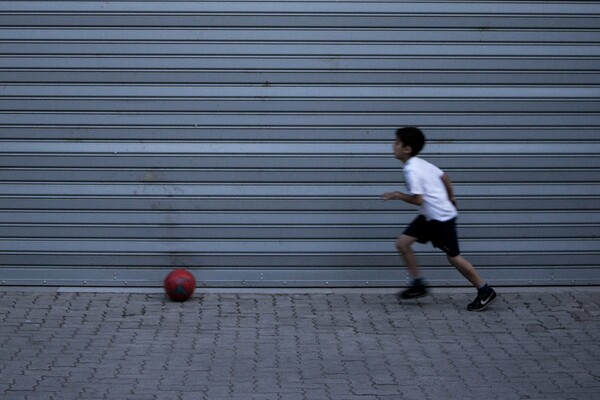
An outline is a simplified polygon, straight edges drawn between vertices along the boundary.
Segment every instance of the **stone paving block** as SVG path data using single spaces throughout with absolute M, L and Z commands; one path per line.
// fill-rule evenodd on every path
M 68 399 L 70 398 L 66 396 L 64 397 L 59 393 L 52 391 L 45 392 L 41 390 L 37 390 L 33 393 L 28 394 L 23 398 L 26 400 L 41 400 Z
M 8 391 L 2 395 L 2 399 L 5 400 L 22 400 L 32 396 L 35 396 L 37 394 L 33 391 Z

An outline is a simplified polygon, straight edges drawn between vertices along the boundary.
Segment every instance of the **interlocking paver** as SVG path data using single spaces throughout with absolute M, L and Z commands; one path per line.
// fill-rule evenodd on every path
M 600 350 L 596 340 L 600 325 L 600 288 L 569 288 L 528 290 L 499 288 L 500 300 L 485 313 L 470 313 L 463 309 L 473 296 L 458 290 L 434 291 L 431 297 L 399 305 L 389 290 L 289 293 L 200 293 L 184 304 L 168 302 L 161 293 L 62 292 L 25 288 L 0 291 L 0 399 L 197 399 L 291 400 L 474 399 L 592 399 L 600 390 Z

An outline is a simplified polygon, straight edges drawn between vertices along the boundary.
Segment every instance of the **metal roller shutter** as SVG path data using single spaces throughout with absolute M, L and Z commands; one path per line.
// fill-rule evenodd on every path
M 406 125 L 422 126 L 430 141 L 422 155 L 451 174 L 459 200 L 461 246 L 466 256 L 495 284 L 600 284 L 600 255 L 600 2 L 502 2 L 254 1 L 188 2 L 0 1 L 0 282 L 5 285 L 159 285 L 169 268 L 183 266 L 194 271 L 201 286 L 393 286 L 405 283 L 405 269 L 394 248 L 394 239 L 415 214 L 413 207 L 379 200 L 381 193 L 403 187 L 401 165 L 391 155 L 394 128 Z M 419 247 L 420 260 L 433 284 L 462 285 L 466 283 L 431 246 Z

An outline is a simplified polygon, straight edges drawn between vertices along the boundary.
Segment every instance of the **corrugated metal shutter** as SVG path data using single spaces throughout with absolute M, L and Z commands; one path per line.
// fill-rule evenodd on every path
M 145 2 L 5 1 L 0 3 L 0 277 L 2 284 L 157 285 L 173 265 L 193 269 L 201 285 L 323 286 L 328 285 L 397 285 L 405 281 L 405 270 L 394 248 L 394 240 L 416 212 L 409 206 L 379 200 L 380 193 L 403 187 L 401 165 L 390 154 L 396 126 L 420 125 L 431 139 L 423 155 L 447 171 L 454 180 L 461 207 L 460 230 L 464 254 L 495 284 L 543 284 L 600 283 L 599 207 L 600 191 L 600 28 L 600 2 L 269 2 Z M 438 284 L 465 284 L 440 253 L 427 246 L 418 249 L 430 280 Z

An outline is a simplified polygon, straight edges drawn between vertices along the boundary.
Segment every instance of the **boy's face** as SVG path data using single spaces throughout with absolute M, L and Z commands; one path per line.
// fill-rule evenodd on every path
M 395 156 L 395 157 L 403 162 L 406 162 L 411 156 L 412 150 L 411 146 L 405 146 L 400 139 L 396 139 L 395 143 L 393 144 L 393 148 Z

